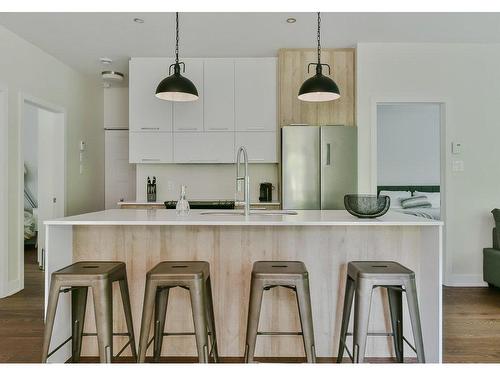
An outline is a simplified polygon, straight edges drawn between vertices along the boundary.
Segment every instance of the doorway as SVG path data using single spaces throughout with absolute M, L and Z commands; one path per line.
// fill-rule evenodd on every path
M 22 222 L 20 226 L 22 242 L 19 247 L 20 260 L 19 265 L 24 271 L 24 257 L 25 251 L 36 251 L 36 257 L 40 268 L 44 268 L 45 238 L 45 229 L 43 221 L 64 216 L 65 212 L 66 159 L 65 154 L 65 110 L 35 98 L 23 96 L 21 102 L 21 122 L 19 138 L 20 142 L 20 155 L 19 159 L 20 185 L 23 190 L 19 204 Z M 21 278 L 24 282 L 24 274 L 20 272 Z

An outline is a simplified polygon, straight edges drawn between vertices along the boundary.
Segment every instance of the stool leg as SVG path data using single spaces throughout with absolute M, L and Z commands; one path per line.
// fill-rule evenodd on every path
M 119 283 L 122 300 L 128 333 L 129 334 L 130 346 L 132 356 L 135 363 L 137 360 L 137 355 L 135 338 L 133 326 L 132 314 L 130 300 L 127 277 L 126 275 L 123 279 L 119 280 Z
M 72 317 L 72 362 L 76 363 L 80 360 L 82 341 L 82 336 L 84 328 L 85 316 L 88 291 L 88 287 L 76 287 L 71 290 L 72 305 L 71 303 Z
M 148 344 L 148 340 L 151 323 L 155 301 L 155 297 L 157 285 L 148 278 L 147 277 L 146 282 L 143 306 L 140 334 L 139 349 L 139 354 L 138 363 L 144 363 Z
M 101 280 L 93 284 L 92 289 L 93 294 L 97 336 L 100 361 L 102 363 L 111 363 L 113 352 L 113 338 L 112 334 L 113 328 L 112 303 L 112 291 L 111 282 L 108 280 Z
M 156 294 L 155 300 L 154 317 L 154 325 L 153 358 L 154 362 L 159 362 L 161 354 L 163 339 L 163 335 L 165 326 L 169 292 L 169 288 L 158 288 Z
M 60 284 L 56 280 L 52 278 L 49 293 L 45 324 L 44 333 L 43 345 L 42 352 L 42 363 L 45 363 L 47 361 L 51 339 L 56 313 L 59 296 Z
M 245 353 L 245 358 L 244 356 L 245 363 L 253 362 L 254 358 L 257 334 L 260 316 L 261 306 L 263 294 L 263 288 L 264 286 L 261 281 L 252 277 L 251 283 L 249 303 L 247 322 L 246 340 Z
M 215 322 L 215 318 L 213 306 L 213 298 L 212 293 L 211 282 L 210 277 L 208 277 L 206 283 L 207 308 L 207 312 L 208 318 L 207 318 L 210 335 L 211 341 L 210 339 L 211 348 L 213 355 L 214 362 L 217 363 L 219 362 L 217 342 Z
M 414 279 L 410 279 L 405 282 L 405 287 L 409 312 L 412 328 L 414 339 L 415 347 L 417 351 L 417 359 L 419 363 L 425 363 L 425 358 L 423 340 L 422 334 L 420 317 L 418 304 L 418 300 L 415 281 Z
M 404 350 L 403 337 L 403 322 L 402 299 L 402 291 L 393 289 L 392 287 L 387 288 L 388 298 L 390 310 L 391 322 L 395 352 L 397 361 L 400 363 L 404 363 L 404 355 L 403 348 Z
M 199 363 L 208 363 L 208 343 L 206 305 L 206 293 L 203 279 L 198 279 L 190 283 L 190 287 L 189 287 L 191 302 L 195 332 L 196 341 Z
M 362 279 L 358 279 L 355 296 L 354 321 L 353 346 L 353 351 L 354 363 L 363 363 L 366 349 L 366 343 L 368 332 L 368 327 L 373 286 L 370 282 Z
M 355 284 L 353 279 L 347 276 L 346 283 L 344 299 L 343 311 L 341 328 L 340 335 L 339 346 L 337 358 L 337 363 L 342 363 L 346 342 L 347 332 L 349 324 L 355 289 Z
M 307 361 L 309 363 L 315 363 L 316 359 L 314 337 L 312 314 L 309 285 L 309 281 L 307 277 L 299 281 L 296 286 L 296 292 L 298 307 L 304 345 Z

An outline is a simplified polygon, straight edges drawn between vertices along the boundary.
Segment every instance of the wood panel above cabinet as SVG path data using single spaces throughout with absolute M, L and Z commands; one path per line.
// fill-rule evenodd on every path
M 305 80 L 315 74 L 315 67 L 311 66 L 309 75 L 307 71 L 308 64 L 317 62 L 317 49 L 281 49 L 278 55 L 279 125 L 283 126 L 293 124 L 328 125 L 340 125 L 355 126 L 355 49 L 321 49 L 321 62 L 331 65 L 331 77 L 338 85 L 341 95 L 340 99 L 321 103 L 313 103 L 300 101 L 297 96 L 300 87 Z M 327 73 L 327 69 L 322 72 Z

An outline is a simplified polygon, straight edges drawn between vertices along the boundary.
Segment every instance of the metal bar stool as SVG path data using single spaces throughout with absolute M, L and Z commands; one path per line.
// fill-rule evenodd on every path
M 52 273 L 46 316 L 42 356 L 42 362 L 46 362 L 49 357 L 71 340 L 72 344 L 72 362 L 78 362 L 80 358 L 82 340 L 82 336 L 97 336 L 100 361 L 102 363 L 111 363 L 113 352 L 113 336 L 128 336 L 129 340 L 118 353 L 115 358 L 119 357 L 129 344 L 135 360 L 137 357 L 125 263 L 108 261 L 85 261 L 76 263 Z M 71 292 L 72 335 L 61 344 L 49 353 L 49 349 L 58 302 L 59 294 Z M 113 319 L 112 284 L 115 280 L 119 282 L 125 317 L 128 333 L 113 333 Z M 96 333 L 83 333 L 84 326 L 88 287 L 92 288 L 96 326 Z
M 414 272 L 398 263 L 390 261 L 356 261 L 348 263 L 346 285 L 339 348 L 337 359 L 338 364 L 342 361 L 345 348 L 351 360 L 355 363 L 363 363 L 365 356 L 366 342 L 367 336 L 388 336 L 393 337 L 397 362 L 404 362 L 403 347 L 404 341 L 416 352 L 418 362 L 425 363 L 425 358 L 417 296 Z M 392 333 L 368 333 L 368 327 L 372 292 L 375 287 L 383 287 L 387 289 L 390 310 Z M 411 345 L 403 335 L 403 318 L 402 295 L 406 291 L 407 301 L 415 345 Z M 354 334 L 347 333 L 353 299 L 355 299 L 354 318 Z M 345 339 L 349 335 L 353 335 L 353 350 L 352 355 L 348 350 Z
M 213 356 L 214 362 L 219 362 L 218 355 L 211 285 L 210 278 L 209 263 L 201 261 L 189 261 L 183 262 L 172 261 L 168 262 L 161 262 L 147 273 L 141 327 L 139 347 L 139 357 L 138 362 L 144 363 L 147 349 L 153 341 L 153 361 L 158 362 L 160 358 L 163 340 L 163 336 L 195 335 L 199 361 L 201 363 L 208 363 L 209 357 Z M 189 291 L 190 295 L 195 332 L 164 332 L 168 302 L 169 290 L 176 287 L 180 287 Z M 154 334 L 152 339 L 148 342 L 150 328 L 153 315 L 154 310 Z M 210 337 L 210 351 L 209 348 L 209 335 Z
M 250 297 L 247 324 L 245 355 L 245 363 L 252 362 L 254 358 L 257 335 L 302 335 L 307 362 L 312 363 L 316 362 L 312 314 L 310 297 L 308 273 L 304 263 L 296 261 L 259 261 L 254 263 L 252 271 Z M 296 295 L 302 332 L 259 332 L 258 329 L 262 299 L 264 290 L 269 290 L 278 286 L 288 288 L 294 291 Z

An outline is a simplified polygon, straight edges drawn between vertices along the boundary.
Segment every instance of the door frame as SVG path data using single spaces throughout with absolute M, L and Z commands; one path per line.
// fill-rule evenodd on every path
M 0 83 L 0 299 L 9 295 L 8 274 L 9 276 L 8 267 L 8 186 L 8 113 L 8 89 L 6 85 Z
M 66 215 L 66 197 L 67 193 L 66 189 L 67 183 L 67 170 L 66 166 L 67 162 L 67 139 L 66 141 L 67 114 L 66 109 L 58 105 L 46 101 L 37 97 L 21 92 L 18 99 L 18 114 L 19 118 L 18 129 L 18 164 L 17 168 L 18 174 L 18 183 L 19 189 L 24 188 L 24 154 L 23 150 L 24 140 L 23 134 L 24 126 L 24 104 L 27 103 L 61 116 L 61 130 L 63 133 L 63 148 L 64 160 L 62 161 L 63 173 L 63 205 L 64 215 Z M 18 240 L 19 262 L 18 266 L 19 282 L 18 290 L 24 289 L 24 215 L 20 215 L 18 225 Z M 18 212 L 24 212 L 24 194 L 20 192 L 18 202 Z M 45 244 L 40 245 L 45 247 Z
M 446 194 L 446 182 L 448 170 L 447 165 L 447 146 L 449 143 L 447 138 L 448 130 L 448 121 L 451 117 L 449 112 L 451 100 L 446 97 L 416 97 L 401 95 L 403 96 L 372 98 L 371 104 L 370 151 L 371 162 L 370 169 L 370 182 L 371 192 L 377 194 L 377 145 L 378 141 L 377 136 L 378 123 L 377 118 L 377 106 L 391 103 L 400 104 L 406 103 L 411 104 L 439 104 L 441 109 L 440 128 L 440 190 L 441 206 L 440 208 L 441 220 L 446 224 L 447 205 Z M 441 271 L 442 269 L 440 280 L 441 285 L 445 284 L 451 274 L 451 255 L 447 254 L 446 239 L 446 226 L 444 224 L 442 238 Z

